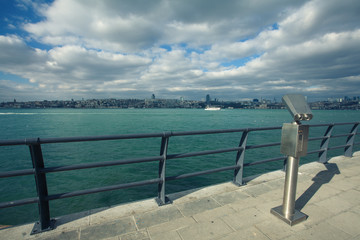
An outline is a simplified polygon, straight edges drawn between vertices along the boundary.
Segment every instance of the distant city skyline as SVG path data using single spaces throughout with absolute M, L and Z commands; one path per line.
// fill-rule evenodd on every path
M 182 96 L 177 99 L 175 98 L 163 98 L 161 97 L 157 98 L 154 93 L 150 96 L 145 98 L 132 98 L 134 97 L 126 98 L 92 98 L 84 99 L 86 98 L 76 99 L 73 98 L 69 99 L 53 99 L 31 100 L 21 100 L 19 101 L 15 98 L 9 101 L 0 101 L 0 102 L 4 103 L 19 102 L 30 102 L 63 101 L 65 102 L 70 101 L 79 101 L 102 100 L 156 100 L 171 100 L 190 101 L 194 101 L 203 102 L 206 104 L 210 104 L 210 102 L 266 102 L 277 103 L 282 102 L 282 98 L 276 99 L 278 98 L 246 98 L 231 100 L 224 100 L 211 97 L 210 93 L 204 97 L 200 99 L 186 99 Z M 307 102 L 338 102 L 355 101 L 359 101 L 360 105 L 360 95 L 358 96 L 345 96 L 337 98 L 327 98 L 325 99 L 312 101 L 307 99 L 307 96 L 305 96 Z
M 360 1 L 312 0 L 289 1 L 285 0 L 269 1 L 231 0 L 217 1 L 201 0 L 195 1 L 185 0 L 181 1 L 161 0 L 139 2 L 123 0 L 113 1 L 49 0 L 18 0 L 14 1 L 0 1 L 0 103 L 15 99 L 19 101 L 48 100 L 126 98 L 146 99 L 153 94 L 157 97 L 167 99 L 183 99 L 203 100 L 207 94 L 220 100 L 227 101 L 256 98 L 279 99 L 285 94 L 298 93 L 307 96 L 309 101 L 358 96 L 360 87 Z
M 156 99 L 153 93 L 152 98 L 144 99 L 89 99 L 75 100 L 73 99 L 65 101 L 60 100 L 48 101 L 49 100 L 39 101 L 19 102 L 15 99 L 11 102 L 0 102 L 0 109 L 5 109 L 24 108 L 28 109 L 51 108 L 85 108 L 89 109 L 110 108 L 130 109 L 135 108 L 181 108 L 204 109 L 208 106 L 215 106 L 220 109 L 222 108 L 229 109 L 284 109 L 285 105 L 281 102 L 274 101 L 267 99 L 253 99 L 249 101 L 218 101 L 217 99 L 211 100 L 210 96 L 206 94 L 206 100 L 202 101 L 179 99 Z M 309 102 L 310 107 L 315 110 L 360 110 L 360 97 L 351 98 L 347 97 L 346 98 L 327 101 Z

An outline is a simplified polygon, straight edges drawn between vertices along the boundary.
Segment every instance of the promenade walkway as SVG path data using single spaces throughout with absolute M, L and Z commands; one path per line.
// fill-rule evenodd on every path
M 114 240 L 143 239 L 160 240 L 169 239 L 173 240 L 206 239 L 228 240 L 237 239 L 283 239 L 287 240 L 308 239 L 324 240 L 353 239 L 360 239 L 360 152 L 356 152 L 352 158 L 340 157 L 332 158 L 328 164 L 312 163 L 301 166 L 299 172 L 296 208 L 309 216 L 307 220 L 292 227 L 278 219 L 270 213 L 270 209 L 282 204 L 284 177 L 284 173 L 280 171 L 273 172 L 248 179 L 245 186 L 237 187 L 231 183 L 226 183 L 176 194 L 170 195 L 174 204 L 158 207 L 153 199 L 141 201 L 109 208 L 99 209 L 58 218 L 55 230 L 30 236 L 33 224 L 29 224 L 0 230 L 0 239 L 109 239 Z

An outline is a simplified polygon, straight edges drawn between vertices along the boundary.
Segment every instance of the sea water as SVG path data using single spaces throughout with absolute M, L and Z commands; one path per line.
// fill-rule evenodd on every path
M 177 132 L 182 131 L 249 128 L 279 126 L 292 120 L 287 110 L 264 110 L 226 109 L 219 111 L 205 111 L 201 109 L 0 109 L 0 140 L 13 139 L 106 135 L 140 133 L 155 133 L 169 131 Z M 52 144 L 42 145 L 45 166 L 50 167 L 92 162 L 111 161 L 140 157 L 159 156 L 161 138 L 108 141 Z M 158 162 L 143 163 L 46 174 L 49 194 L 54 194 L 157 178 L 158 174 Z M 51 217 L 143 199 L 157 197 L 157 185 L 148 185 L 139 187 L 100 193 L 66 199 L 50 201 Z M 168 154 L 202 151 L 223 148 L 238 147 L 242 132 L 227 134 L 217 134 L 175 137 L 170 137 Z M 170 176 L 233 165 L 236 157 L 236 152 L 168 160 L 165 175 Z M 36 197 L 36 191 L 33 175 L 0 179 L 0 202 Z M 22 169 L 27 169 L 32 167 L 28 146 L 0 146 L 0 172 Z M 233 180 L 233 171 L 224 172 L 166 182 L 166 194 Z M 13 208 L 0 209 L 0 225 L 12 225 L 38 220 L 37 203 Z M 360 111 L 320 111 L 313 111 L 314 117 L 308 124 L 317 124 L 339 122 L 355 122 L 360 120 Z M 281 141 L 281 130 L 270 130 L 272 131 L 251 132 L 248 139 L 248 145 L 255 145 Z M 279 146 L 249 150 L 245 153 L 245 162 L 252 162 L 280 156 Z M 244 168 L 244 175 L 249 176 L 282 168 L 282 161 Z M 325 133 L 326 127 L 318 127 L 310 129 L 310 137 L 321 136 Z M 317 154 L 301 158 L 301 163 L 316 161 Z M 350 131 L 351 126 L 340 126 L 333 131 L 346 133 Z M 309 150 L 319 149 L 320 141 L 309 142 Z M 341 145 L 347 139 L 337 138 L 332 144 Z M 343 150 L 331 151 L 330 156 L 341 155 Z

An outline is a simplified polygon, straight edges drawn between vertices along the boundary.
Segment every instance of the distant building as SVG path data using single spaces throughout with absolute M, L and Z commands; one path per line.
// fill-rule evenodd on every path
M 206 96 L 206 104 L 209 105 L 211 101 L 210 95 L 208 93 Z
M 155 99 L 155 94 L 152 94 L 151 99 Z

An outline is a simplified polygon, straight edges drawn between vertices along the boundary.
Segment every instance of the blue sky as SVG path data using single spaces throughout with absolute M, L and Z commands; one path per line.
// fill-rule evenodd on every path
M 307 96 L 309 100 L 319 100 L 331 97 L 360 96 L 360 2 L 351 0 L 330 0 L 294 1 L 280 0 L 264 1 L 206 0 L 160 0 L 146 1 L 106 0 L 102 1 L 64 0 L 44 1 L 14 0 L 0 2 L 0 101 L 56 100 L 99 98 L 150 98 L 153 93 L 160 98 L 181 98 L 197 100 L 204 99 L 207 93 L 220 100 L 240 100 L 256 98 L 280 99 L 283 94 L 299 93 Z

